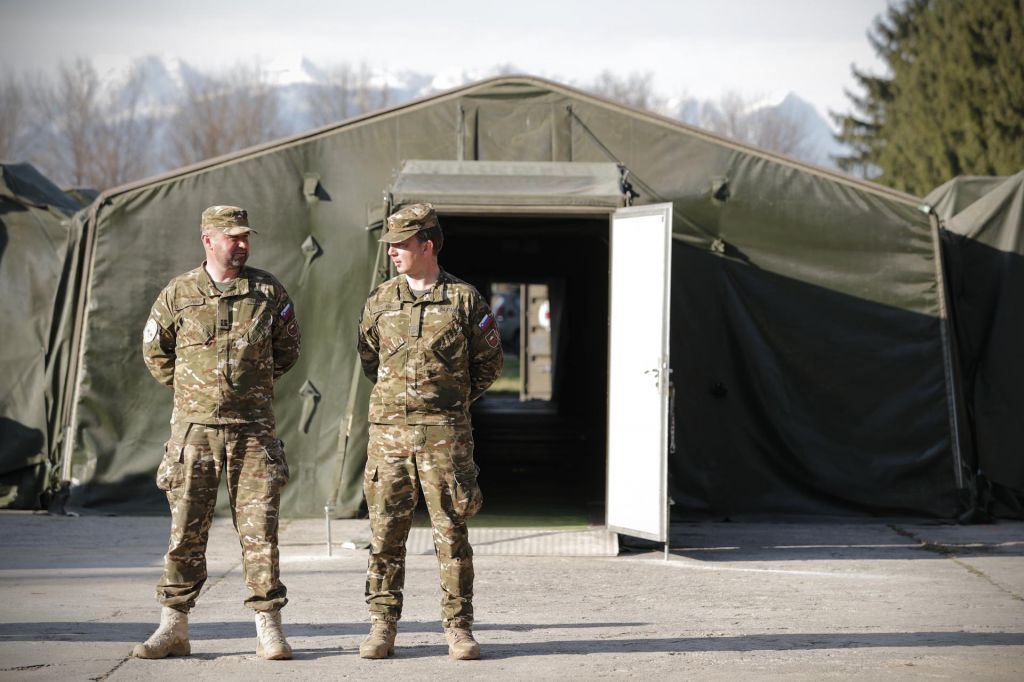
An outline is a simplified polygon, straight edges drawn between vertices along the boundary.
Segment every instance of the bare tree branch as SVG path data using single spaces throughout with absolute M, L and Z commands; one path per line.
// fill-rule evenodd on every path
M 313 125 L 318 126 L 326 125 L 384 107 L 389 104 L 390 94 L 387 86 L 375 86 L 372 82 L 372 73 L 364 62 L 356 72 L 349 64 L 342 63 L 334 66 L 327 70 L 323 82 L 310 87 L 307 93 L 307 103 Z
M 156 124 L 153 118 L 144 115 L 142 108 L 145 84 L 142 73 L 136 68 L 132 68 L 125 82 L 112 93 L 95 140 L 92 186 L 102 188 L 125 183 L 144 176 L 150 172 L 154 158 L 154 136 Z
M 807 122 L 778 106 L 769 107 L 757 106 L 758 98 L 745 96 L 735 91 L 725 93 L 717 102 L 705 103 L 695 124 L 708 130 L 764 149 L 799 158 L 806 158 L 814 154 L 807 140 Z
M 25 159 L 26 152 L 24 143 L 27 136 L 30 114 L 29 109 L 30 103 L 27 91 L 22 81 L 9 71 L 5 71 L 0 78 L 0 159 L 15 161 Z
M 633 72 L 623 77 L 607 70 L 599 74 L 593 83 L 585 89 L 602 96 L 635 107 L 656 111 L 661 111 L 665 106 L 668 100 L 654 92 L 652 72 Z
M 55 182 L 79 187 L 86 186 L 91 180 L 92 144 L 100 123 L 100 79 L 91 61 L 80 58 L 69 64 L 64 62 L 59 65 L 55 83 L 40 82 L 33 99 L 41 120 L 50 127 L 41 137 L 38 148 L 34 154 L 34 160 Z
M 136 66 L 131 69 L 123 83 L 112 82 L 104 85 L 91 61 L 81 58 L 70 64 L 62 62 L 53 81 L 41 80 L 32 88 L 31 99 L 39 124 L 32 134 L 37 143 L 29 152 L 29 159 L 57 183 L 65 186 L 104 189 L 142 177 L 152 169 L 155 122 L 142 111 L 143 80 Z
M 238 65 L 224 75 L 186 84 L 179 111 L 170 122 L 170 138 L 172 162 L 183 165 L 235 151 L 267 141 L 279 135 L 277 116 L 278 103 L 273 89 L 258 66 Z

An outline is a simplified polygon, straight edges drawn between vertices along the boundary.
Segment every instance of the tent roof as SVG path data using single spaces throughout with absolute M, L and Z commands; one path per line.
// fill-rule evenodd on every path
M 625 204 L 622 168 L 613 163 L 415 160 L 404 162 L 391 188 L 394 206 L 426 201 L 449 213 L 505 213 L 530 210 L 536 208 L 607 212 Z
M 65 190 L 66 194 L 78 203 L 81 207 L 85 207 L 92 203 L 99 195 L 99 191 L 91 188 L 70 188 Z
M 256 156 L 326 137 L 340 130 L 361 125 L 371 121 L 404 114 L 425 107 L 468 96 L 520 96 L 553 92 L 581 99 L 595 105 L 627 116 L 649 120 L 669 129 L 769 160 L 906 204 L 918 207 L 920 198 L 836 171 L 823 168 L 715 134 L 650 111 L 630 106 L 552 81 L 529 75 L 506 75 L 480 81 L 437 94 L 430 95 L 393 107 L 371 112 L 336 123 L 175 169 L 164 174 L 144 179 L 106 190 L 100 195 L 100 199 L 107 199 L 132 190 L 190 175 L 224 165 L 229 165 Z
M 24 205 L 45 209 L 55 208 L 69 215 L 77 211 L 80 207 L 76 202 L 29 163 L 17 163 L 13 164 L 0 164 L 0 195 L 13 199 Z
M 1010 253 L 1024 254 L 1024 170 L 1015 175 L 1005 178 L 999 178 L 1002 182 L 996 187 L 948 220 L 947 227 L 950 231 L 976 240 L 999 250 Z
M 924 198 L 924 203 L 932 208 L 942 220 L 947 221 L 991 191 L 1005 181 L 1007 177 L 981 176 L 958 176 L 936 188 Z

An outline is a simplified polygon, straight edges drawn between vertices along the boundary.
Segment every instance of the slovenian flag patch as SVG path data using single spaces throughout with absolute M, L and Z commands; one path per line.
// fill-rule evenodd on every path
M 280 315 L 282 320 L 286 322 L 292 318 L 294 314 L 294 310 L 291 301 L 284 307 Z
M 494 322 L 493 318 L 490 314 L 486 314 L 479 324 L 480 329 L 485 332 L 493 326 Z

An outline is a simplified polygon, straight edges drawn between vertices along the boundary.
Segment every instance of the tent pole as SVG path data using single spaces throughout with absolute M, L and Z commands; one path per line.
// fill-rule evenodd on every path
M 664 549 L 664 561 L 666 562 L 670 561 L 671 526 L 671 506 L 672 504 L 668 495 L 666 495 L 665 503 L 666 509 L 666 521 Z
M 946 295 L 946 287 L 940 228 L 938 216 L 932 207 L 925 205 L 920 208 L 927 213 L 930 225 L 935 262 L 937 289 L 937 300 L 939 308 L 939 324 L 943 357 L 943 366 L 946 383 L 945 389 L 950 436 L 954 467 L 954 480 L 958 489 L 962 490 L 968 485 L 965 481 L 965 466 L 961 446 L 961 436 L 959 430 L 959 416 L 957 412 L 957 396 L 958 388 L 955 383 L 954 356 L 952 351 L 953 335 L 950 325 Z
M 334 508 L 332 504 L 329 502 L 324 506 L 326 533 L 326 543 L 327 555 L 328 557 L 332 556 L 331 518 Z
M 74 282 L 68 282 L 76 299 L 72 308 L 74 319 L 69 346 L 69 364 L 63 383 L 64 402 L 61 406 L 60 425 L 64 435 L 61 465 L 61 477 L 52 512 L 59 515 L 69 515 L 65 508 L 70 495 L 79 401 L 82 381 L 81 373 L 86 349 L 85 338 L 91 295 L 91 283 L 94 267 L 95 242 L 100 209 L 110 199 L 102 192 L 76 221 L 81 227 L 78 249 L 78 265 Z

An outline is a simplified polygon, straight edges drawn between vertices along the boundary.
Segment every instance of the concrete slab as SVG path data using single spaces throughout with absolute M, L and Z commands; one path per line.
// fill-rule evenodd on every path
M 270 677 L 289 679 L 551 679 L 739 679 L 1024 680 L 1024 523 L 963 527 L 907 523 L 679 524 L 672 527 L 672 556 L 666 563 L 660 550 L 637 550 L 614 557 L 477 557 L 477 631 L 485 660 L 459 663 L 448 660 L 439 623 L 436 563 L 432 556 L 409 556 L 405 608 L 395 659 L 363 662 L 356 653 L 367 624 L 362 595 L 366 550 L 340 550 L 327 557 L 322 520 L 287 521 L 282 530 L 282 570 L 291 601 L 283 615 L 297 660 L 265 663 L 254 656 L 254 625 L 246 608 L 237 540 L 228 520 L 215 522 L 209 551 L 211 577 L 191 620 L 193 657 L 149 662 L 127 658 L 132 645 L 149 635 L 159 615 L 153 596 L 169 525 L 166 518 L 89 517 L 62 518 L 0 512 L 0 680 L 229 680 Z M 358 533 L 364 521 L 341 521 L 334 524 L 335 541 Z

